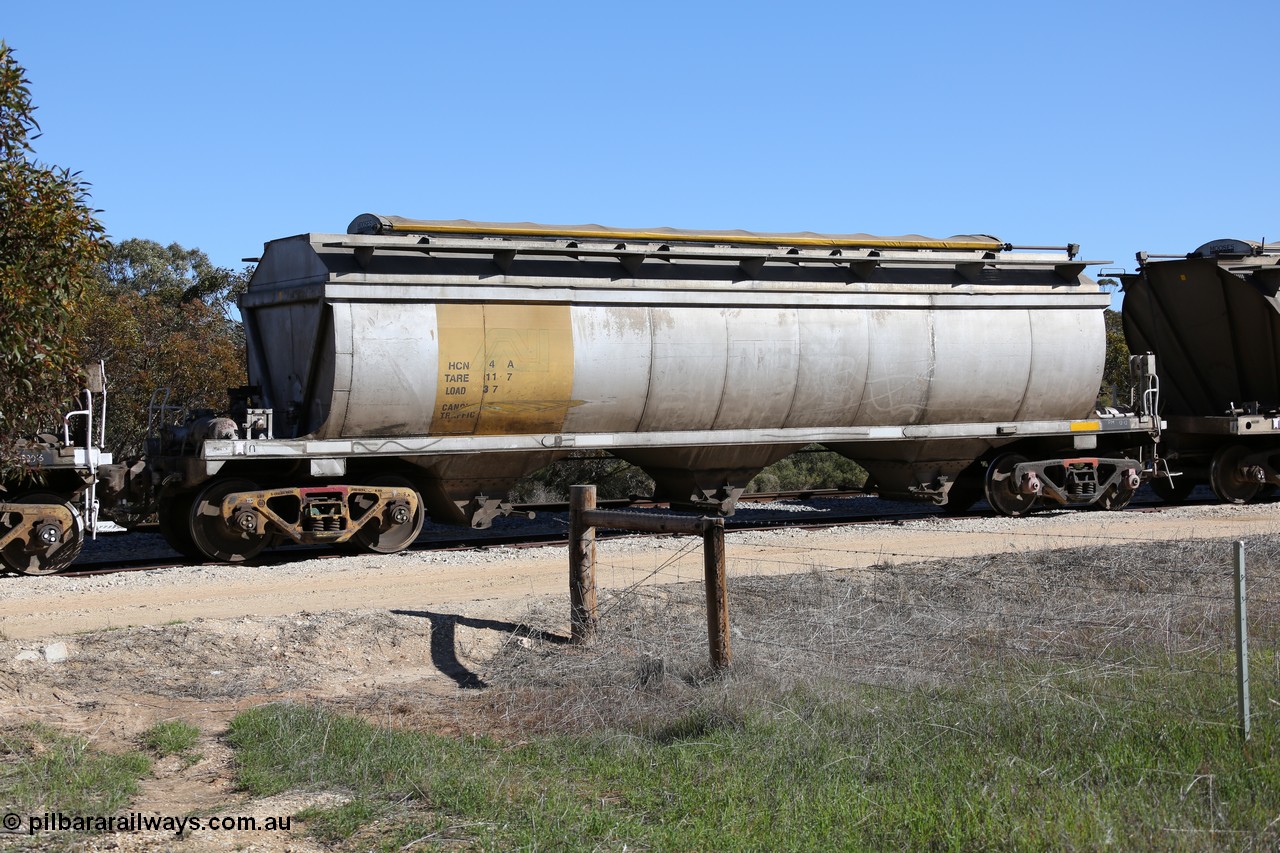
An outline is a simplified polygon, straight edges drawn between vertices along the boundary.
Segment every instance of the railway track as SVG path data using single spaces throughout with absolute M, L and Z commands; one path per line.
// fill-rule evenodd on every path
M 906 510 L 876 511 L 877 502 L 867 502 L 866 506 L 842 510 L 783 511 L 747 510 L 725 520 L 727 532 L 754 530 L 815 530 L 852 525 L 898 523 L 929 518 L 942 523 L 995 516 L 991 511 L 978 511 L 952 516 L 924 503 Z M 561 530 L 543 531 L 513 529 L 506 531 L 465 531 L 455 535 L 440 535 L 439 529 L 425 535 L 406 550 L 416 552 L 474 550 L 567 546 L 567 504 L 520 505 L 517 510 L 553 516 L 565 526 Z M 82 560 L 56 577 L 76 578 L 189 566 L 194 564 L 175 555 L 131 559 Z M 304 560 L 348 557 L 353 554 L 322 546 L 287 546 L 267 552 L 250 564 L 266 568 Z M 812 490 L 749 496 L 742 504 L 773 502 L 785 500 L 837 499 L 870 496 L 865 493 L 842 490 Z M 666 504 L 645 499 L 601 501 L 601 508 L 662 509 Z M 1153 498 L 1137 499 L 1121 512 L 1159 512 L 1168 505 Z M 598 534 L 601 539 L 625 536 L 658 536 L 667 534 L 643 534 L 603 530 Z M 1189 501 L 1185 505 L 1212 504 L 1213 500 Z M 194 565 L 222 565 L 217 562 Z

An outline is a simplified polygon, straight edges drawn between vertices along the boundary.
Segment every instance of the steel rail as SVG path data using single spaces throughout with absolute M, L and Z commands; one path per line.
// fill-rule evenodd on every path
M 725 520 L 726 533 L 758 530 L 821 530 L 835 527 L 895 523 L 928 518 L 944 523 L 994 517 L 991 510 L 949 515 L 922 504 L 919 510 L 875 513 L 864 512 L 821 515 L 814 513 L 787 513 L 785 517 L 752 519 L 730 517 Z M 568 547 L 568 528 L 564 532 L 534 533 L 475 534 L 437 539 L 420 539 L 404 550 L 407 552 L 458 551 L 482 551 L 498 548 Z M 169 558 L 151 558 L 134 561 L 110 561 L 74 564 L 72 569 L 49 577 L 72 578 L 192 566 L 217 566 L 226 564 L 216 562 L 196 563 Z M 282 565 L 304 559 L 333 559 L 360 555 L 321 546 L 288 546 L 267 553 L 255 560 L 237 565 L 264 566 Z M 1217 501 L 1205 500 L 1172 505 L 1156 501 L 1133 503 L 1118 512 L 1155 513 L 1181 506 L 1211 505 Z M 643 536 L 652 537 L 672 535 L 667 533 L 634 533 L 600 530 L 598 536 L 602 539 Z

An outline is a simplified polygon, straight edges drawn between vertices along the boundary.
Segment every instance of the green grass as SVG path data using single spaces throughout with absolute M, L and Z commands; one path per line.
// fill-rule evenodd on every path
M 376 803 L 368 799 L 358 799 L 333 808 L 313 808 L 304 810 L 297 815 L 298 819 L 304 822 L 311 833 L 326 842 L 340 841 L 351 836 L 368 823 L 381 817 L 390 810 L 387 803 Z M 416 822 L 404 821 L 415 826 L 420 825 Z
M 821 850 L 826 849 L 1076 849 L 1109 846 L 1182 850 L 1274 848 L 1280 835 L 1280 726 L 1274 713 L 1256 718 L 1252 742 L 1243 745 L 1231 724 L 1234 684 L 1228 676 L 1146 670 L 1125 687 L 1127 698 L 1109 698 L 1097 683 L 1041 688 L 1023 672 L 1020 691 L 985 686 L 905 692 L 850 687 L 841 693 L 791 693 L 752 708 L 703 707 L 678 719 L 654 721 L 639 731 L 536 738 L 513 746 L 484 738 L 457 739 L 383 729 L 317 709 L 284 704 L 239 714 L 230 727 L 242 786 L 258 796 L 300 787 L 346 790 L 355 798 L 342 808 L 310 812 L 308 825 L 328 839 L 343 838 L 376 819 L 379 849 L 392 850 L 417 839 L 464 839 L 485 849 Z M 1217 709 L 1215 721 L 1179 716 L 1189 696 L 1196 707 Z M 1275 664 L 1259 654 L 1259 670 Z
M 143 734 L 142 741 L 146 747 L 162 757 L 186 753 L 196 744 L 200 736 L 200 728 L 181 720 L 173 720 L 157 723 Z
M 13 811 L 25 813 L 58 812 L 94 815 L 112 815 L 125 808 L 137 790 L 139 779 L 151 771 L 150 759 L 138 752 L 114 754 L 90 749 L 85 738 L 65 736 L 39 724 L 0 732 L 0 800 Z

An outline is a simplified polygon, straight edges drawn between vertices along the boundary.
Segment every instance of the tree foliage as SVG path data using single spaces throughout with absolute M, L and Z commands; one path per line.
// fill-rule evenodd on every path
M 640 469 L 601 451 L 587 451 L 578 456 L 551 464 L 527 476 L 515 484 L 508 496 L 511 500 L 521 503 L 558 502 L 568 500 L 571 485 L 578 484 L 594 484 L 598 486 L 598 498 L 604 500 L 653 495 L 654 481 Z
M 40 134 L 26 74 L 8 45 L 0 41 L 0 470 L 15 473 L 14 442 L 27 435 L 54 427 L 60 412 L 75 395 L 80 354 L 81 307 L 92 286 L 106 245 L 103 230 L 88 202 L 87 185 L 74 173 L 34 161 L 33 142 Z
M 1130 353 L 1123 330 L 1122 315 L 1118 312 L 1109 309 L 1104 312 L 1106 336 L 1106 352 L 1101 393 L 1101 399 L 1105 402 L 1113 404 L 1128 405 L 1130 401 L 1130 382 L 1129 359 Z
M 811 489 L 845 489 L 860 488 L 866 484 L 867 473 L 860 465 L 833 452 L 825 450 L 819 445 L 811 445 L 804 450 L 787 457 L 763 469 L 747 486 L 747 493 L 793 491 Z
M 245 382 L 243 326 L 229 314 L 235 296 L 245 288 L 251 270 L 236 272 L 212 264 L 203 251 L 141 239 L 130 239 L 111 245 L 101 268 L 98 288 L 90 302 L 87 351 L 106 362 L 110 395 L 107 435 L 107 447 L 120 458 L 143 452 L 149 404 L 156 389 L 167 389 L 171 404 L 218 410 L 224 407 L 227 389 Z
M 225 400 L 225 389 L 244 382 L 243 333 L 231 307 L 247 283 L 249 270 L 238 272 L 216 266 L 199 250 L 132 238 L 111 245 L 88 203 L 87 185 L 71 172 L 35 162 L 32 144 L 39 134 L 28 80 L 9 47 L 0 41 L 0 475 L 15 476 L 19 462 L 12 449 L 18 439 L 55 428 L 63 411 L 75 406 L 82 359 L 105 359 L 111 396 L 108 425 L 108 448 L 121 456 L 141 452 L 152 390 L 167 386 L 174 400 L 195 407 L 219 408 Z
M 102 269 L 101 287 L 106 295 L 133 294 L 171 304 L 177 304 L 198 301 L 229 314 L 235 299 L 246 287 L 252 267 L 238 273 L 226 268 L 215 266 L 200 249 L 187 249 L 176 243 L 165 246 L 151 240 L 133 238 L 124 240 L 109 247 Z
M 653 495 L 654 481 L 640 469 L 609 455 L 604 451 L 591 451 L 547 466 L 520 480 L 509 493 L 509 499 L 521 503 L 561 502 L 568 499 L 570 487 L 576 484 L 597 484 L 598 498 L 602 500 Z M 746 493 L 794 491 L 813 489 L 862 487 L 867 479 L 867 472 L 855 463 L 817 445 L 812 445 L 765 468 L 746 487 Z

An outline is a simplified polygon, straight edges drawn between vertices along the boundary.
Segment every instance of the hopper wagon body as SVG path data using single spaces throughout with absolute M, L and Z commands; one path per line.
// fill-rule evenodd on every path
M 1017 249 L 988 236 L 882 238 L 867 235 L 773 234 L 414 220 L 364 214 L 343 234 L 304 234 L 269 242 L 240 304 L 248 343 L 249 382 L 229 417 L 205 418 L 157 443 L 149 457 L 165 487 L 161 527 L 180 550 L 217 559 L 246 559 L 281 533 L 296 541 L 335 541 L 388 551 L 407 546 L 427 515 L 441 522 L 482 526 L 508 507 L 503 500 L 515 480 L 573 452 L 606 451 L 652 475 L 660 497 L 678 507 L 727 514 L 758 470 L 808 445 L 818 444 L 863 464 L 880 495 L 966 507 L 984 495 L 998 511 L 1018 516 L 1038 502 L 1120 505 L 1133 493 L 1144 462 L 1138 449 L 1156 426 L 1151 416 L 1094 412 L 1105 358 L 1104 311 L 1111 297 L 1087 276 L 1074 247 Z
M 1161 454 L 1173 475 L 1154 478 L 1153 486 L 1166 500 L 1183 501 L 1196 486 L 1207 482 L 1221 501 L 1244 503 L 1280 484 L 1280 245 L 1224 238 L 1212 241 L 1183 256 L 1138 255 L 1139 271 L 1122 277 L 1124 288 L 1123 318 L 1126 340 L 1132 352 L 1153 352 L 1159 365 L 1161 413 L 1168 423 L 1161 440 Z

